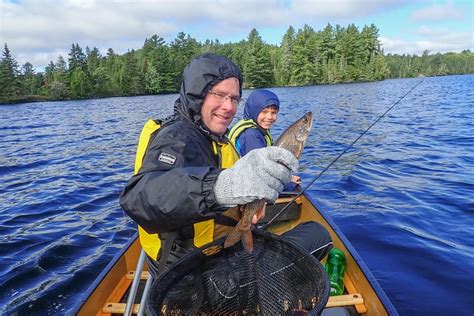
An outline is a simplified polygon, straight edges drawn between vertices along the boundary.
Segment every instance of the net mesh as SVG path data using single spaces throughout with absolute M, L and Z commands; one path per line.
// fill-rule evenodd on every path
M 266 315 L 319 314 L 327 303 L 329 292 L 329 281 L 323 267 L 315 257 L 305 251 L 277 236 L 258 230 L 254 232 L 254 251 L 249 255 L 240 242 L 228 249 L 222 249 L 224 238 L 184 257 L 158 279 L 154 281 L 150 295 L 147 301 L 147 313 L 151 315 L 182 315 L 227 314 Z

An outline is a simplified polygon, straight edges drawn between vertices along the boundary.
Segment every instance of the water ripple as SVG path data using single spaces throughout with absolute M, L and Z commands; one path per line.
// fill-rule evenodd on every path
M 466 315 L 474 310 L 470 280 L 474 280 L 474 155 L 474 91 L 474 75 L 431 78 L 427 78 L 343 156 L 309 189 L 309 193 L 337 223 L 367 264 L 401 315 Z M 134 232 L 135 225 L 118 206 L 118 196 L 132 172 L 136 145 L 140 130 L 147 119 L 164 117 L 171 113 L 176 95 L 169 95 L 75 101 L 45 102 L 0 107 L 0 243 L 0 314 L 50 315 L 70 314 L 88 286 Z M 286 88 L 273 88 L 281 100 L 279 120 L 272 132 L 275 137 L 304 112 L 310 110 L 314 113 L 314 128 L 303 154 L 300 171 L 304 183 L 308 183 L 376 119 L 421 79 L 415 78 L 368 83 Z M 242 116 L 243 107 L 239 107 L 235 121 Z M 245 90 L 242 97 L 246 98 L 251 91 Z

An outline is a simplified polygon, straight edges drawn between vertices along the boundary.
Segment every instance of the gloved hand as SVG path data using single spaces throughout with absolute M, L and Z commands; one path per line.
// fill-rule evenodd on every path
M 214 192 L 218 205 L 229 207 L 239 204 L 245 204 L 258 199 L 266 199 L 272 201 L 276 199 L 283 188 L 291 179 L 291 174 L 298 170 L 299 163 L 292 153 L 285 149 L 273 146 L 253 150 L 236 162 L 234 166 L 221 172 L 217 178 L 214 188 Z

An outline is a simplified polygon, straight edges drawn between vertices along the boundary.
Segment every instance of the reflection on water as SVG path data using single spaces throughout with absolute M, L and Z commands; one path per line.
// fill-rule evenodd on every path
M 401 315 L 452 314 L 471 314 L 474 309 L 471 286 L 474 276 L 474 219 L 474 119 L 474 75 L 427 78 L 335 164 L 308 191 L 335 220 L 369 267 Z M 70 101 L 0 106 L 0 255 L 0 314 L 72 314 L 83 292 L 133 233 L 134 225 L 118 206 L 117 199 L 132 171 L 136 144 L 141 127 L 149 117 L 158 118 L 171 114 L 176 95 L 168 95 L 77 101 Z M 314 111 L 314 128 L 303 154 L 300 171 L 304 182 L 308 183 L 377 118 L 421 79 L 407 79 L 382 82 L 271 89 L 282 98 L 279 119 L 273 131 L 275 138 L 293 121 L 307 111 Z M 234 122 L 242 116 L 242 106 Z

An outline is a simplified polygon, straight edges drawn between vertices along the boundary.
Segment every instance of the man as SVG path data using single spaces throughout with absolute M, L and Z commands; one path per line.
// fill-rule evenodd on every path
M 174 115 L 163 122 L 159 130 L 151 135 L 141 167 L 136 175 L 131 178 L 120 198 L 120 203 L 124 209 L 140 226 L 140 241 L 147 254 L 147 259 L 152 275 L 156 278 L 162 264 L 171 264 L 188 252 L 226 234 L 233 228 L 228 225 L 240 217 L 238 209 L 229 207 L 247 203 L 257 199 L 275 200 L 285 184 L 290 181 L 291 173 L 298 170 L 298 162 L 289 151 L 276 147 L 271 147 L 254 150 L 243 158 L 237 161 L 238 155 L 233 147 L 224 135 L 235 114 L 241 99 L 242 77 L 240 70 L 234 63 L 224 57 L 208 53 L 193 59 L 184 70 L 180 94 L 174 108 Z M 166 263 L 157 262 L 167 243 L 171 248 Z M 254 216 L 252 223 L 257 222 L 263 213 Z M 327 231 L 324 240 L 330 242 Z

